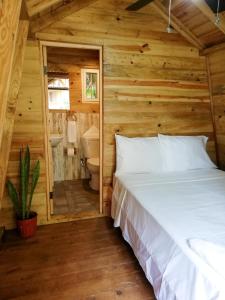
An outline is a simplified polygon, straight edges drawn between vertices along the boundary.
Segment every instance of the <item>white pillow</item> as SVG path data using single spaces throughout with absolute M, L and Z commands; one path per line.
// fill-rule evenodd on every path
M 170 136 L 158 134 L 159 141 L 161 153 L 163 160 L 163 171 L 168 172 L 179 171 L 183 171 L 195 169 L 217 168 L 214 164 L 210 159 L 206 151 L 206 145 L 208 138 L 204 136 Z
M 116 175 L 123 173 L 139 173 L 158 172 L 162 170 L 161 158 L 160 151 L 159 142 L 157 137 L 153 137 L 143 138 L 139 137 L 135 138 L 130 138 L 118 135 L 115 135 L 116 139 L 116 160 L 117 162 Z

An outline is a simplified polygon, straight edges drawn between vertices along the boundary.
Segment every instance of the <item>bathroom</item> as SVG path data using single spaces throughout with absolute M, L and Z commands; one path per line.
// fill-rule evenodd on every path
M 50 214 L 54 216 L 70 216 L 81 217 L 93 215 L 99 213 L 100 207 L 100 78 L 99 51 L 90 49 L 53 47 L 46 47 L 47 67 L 48 103 L 49 156 L 50 194 Z

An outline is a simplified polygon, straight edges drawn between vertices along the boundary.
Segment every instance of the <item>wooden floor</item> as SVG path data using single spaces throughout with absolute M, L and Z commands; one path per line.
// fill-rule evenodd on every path
M 15 232 L 8 232 L 5 237 L 5 240 L 0 249 L 0 300 L 12 299 L 23 300 L 122 300 L 155 300 L 152 289 L 131 250 L 122 238 L 119 230 L 112 227 L 112 222 L 110 218 L 98 218 L 95 219 L 66 223 L 57 224 L 39 227 L 37 234 L 34 238 L 27 240 L 22 240 L 18 238 Z
M 89 185 L 89 180 L 76 179 L 78 180 L 70 180 L 59 182 L 55 182 L 54 184 L 53 203 L 53 207 L 54 215 L 71 214 L 78 214 L 82 212 L 86 212 L 95 211 L 99 212 L 99 207 L 100 197 L 98 192 L 92 190 Z

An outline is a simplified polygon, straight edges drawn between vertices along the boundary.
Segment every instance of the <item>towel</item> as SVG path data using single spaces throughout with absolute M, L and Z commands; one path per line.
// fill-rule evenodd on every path
M 77 142 L 77 137 L 76 122 L 74 121 L 70 121 L 69 119 L 67 129 L 67 134 L 68 142 L 70 143 L 74 143 L 76 146 Z
M 215 244 L 215 243 L 204 240 L 198 239 L 192 238 L 194 239 L 188 239 L 187 242 L 190 249 L 194 251 L 200 258 L 204 260 L 207 265 L 211 267 L 214 271 L 225 279 L 225 247 L 221 245 Z

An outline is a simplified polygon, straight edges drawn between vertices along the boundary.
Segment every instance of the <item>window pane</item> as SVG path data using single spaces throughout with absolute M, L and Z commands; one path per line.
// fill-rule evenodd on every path
M 92 73 L 88 72 L 87 74 L 86 72 L 86 98 L 89 99 L 96 99 L 97 97 L 97 75 L 96 73 Z
M 67 78 L 48 78 L 48 99 L 49 109 L 56 109 L 69 110 L 70 108 L 69 86 L 69 79 Z
M 69 79 L 67 78 L 53 78 L 51 79 L 50 77 L 48 85 L 49 88 L 68 88 L 69 90 Z
M 49 99 L 49 109 L 58 109 L 69 110 L 70 108 L 70 103 L 69 90 L 50 90 L 48 91 Z

